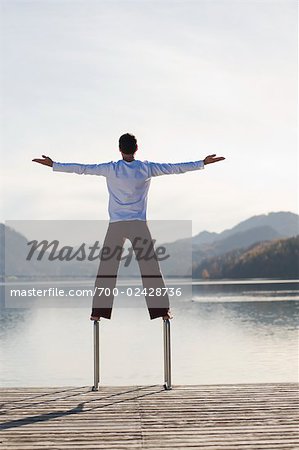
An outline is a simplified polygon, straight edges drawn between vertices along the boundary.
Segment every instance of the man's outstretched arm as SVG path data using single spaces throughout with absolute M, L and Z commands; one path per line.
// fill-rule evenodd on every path
M 213 163 L 224 160 L 224 157 L 216 157 L 216 153 L 212 155 L 209 155 L 202 160 L 195 161 L 191 162 L 175 163 L 161 163 L 149 162 L 149 169 L 151 177 L 169 174 L 179 174 L 191 171 L 203 169 L 205 165 Z
M 73 173 L 82 174 L 99 175 L 106 176 L 110 167 L 110 163 L 94 164 L 88 164 L 68 163 L 64 163 L 54 162 L 49 156 L 42 155 L 42 159 L 35 158 L 31 161 L 47 166 L 52 167 L 53 171 Z

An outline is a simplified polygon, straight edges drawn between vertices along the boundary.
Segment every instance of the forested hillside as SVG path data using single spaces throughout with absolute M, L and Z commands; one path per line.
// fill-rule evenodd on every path
M 221 278 L 273 278 L 277 277 L 284 278 L 299 278 L 299 235 L 291 238 L 275 240 L 255 244 L 246 249 L 240 249 L 229 252 L 219 256 L 205 259 L 198 265 L 193 265 L 193 277 L 210 279 Z

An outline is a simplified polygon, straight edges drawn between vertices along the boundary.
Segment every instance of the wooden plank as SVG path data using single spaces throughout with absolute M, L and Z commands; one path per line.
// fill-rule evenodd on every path
M 174 449 L 178 448 L 216 450 L 253 449 L 278 450 L 299 448 L 298 424 L 298 385 L 293 383 L 185 386 L 176 386 L 170 391 L 165 391 L 162 386 L 104 386 L 97 392 L 91 392 L 90 386 L 32 387 L 0 388 L 1 401 L 0 418 L 0 445 L 2 450 L 12 450 L 59 449 L 63 450 L 112 449 Z

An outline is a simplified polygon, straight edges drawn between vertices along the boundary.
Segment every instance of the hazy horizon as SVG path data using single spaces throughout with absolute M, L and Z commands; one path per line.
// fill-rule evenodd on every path
M 65 239 L 69 244 L 76 245 L 81 245 L 86 239 L 88 235 L 88 242 L 103 242 L 109 221 L 93 220 L 83 221 L 85 220 L 72 220 L 73 226 L 69 229 L 67 220 L 57 220 L 57 224 L 54 226 L 55 221 L 50 220 L 46 221 L 45 220 L 7 220 L 2 224 L 21 234 L 28 240 L 37 239 L 42 241 L 46 235 L 48 240 L 55 239 Z M 194 231 L 190 221 L 177 221 L 149 220 L 148 222 L 152 234 L 157 242 L 164 243 L 171 243 L 179 240 L 197 236 L 201 233 L 214 233 L 214 230 L 200 230 L 195 233 L 190 231 Z M 283 214 L 296 214 L 299 220 L 299 214 L 288 211 L 273 211 L 263 215 L 285 213 Z M 229 230 L 228 228 L 217 232 L 218 235 Z M 243 221 L 233 225 L 230 229 L 239 226 Z M 251 216 L 244 220 L 250 220 L 257 216 Z M 125 244 L 125 247 L 130 246 L 128 239 Z M 273 226 L 273 230 L 278 230 Z M 292 236 L 298 235 L 298 232 L 293 235 Z M 234 233 L 239 233 L 239 230 Z

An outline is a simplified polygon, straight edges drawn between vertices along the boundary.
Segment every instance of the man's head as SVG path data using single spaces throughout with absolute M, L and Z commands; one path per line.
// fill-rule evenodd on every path
M 119 138 L 119 148 L 121 152 L 122 153 L 126 155 L 132 155 L 136 152 L 138 148 L 137 141 L 134 135 L 127 133 L 126 133 Z

